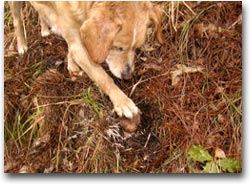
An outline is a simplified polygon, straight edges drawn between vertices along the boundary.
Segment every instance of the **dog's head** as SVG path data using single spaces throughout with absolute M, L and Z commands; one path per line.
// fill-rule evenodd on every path
M 99 64 L 106 60 L 111 71 L 117 78 L 127 79 L 131 78 L 134 67 L 134 60 L 135 50 L 143 45 L 146 39 L 146 35 L 147 29 L 151 22 L 153 22 L 156 28 L 156 37 L 162 45 L 164 41 L 162 33 L 161 20 L 161 13 L 160 9 L 155 7 L 149 2 L 102 2 L 91 8 L 90 12 L 88 12 L 88 17 L 81 27 L 80 30 L 83 43 L 93 61 Z

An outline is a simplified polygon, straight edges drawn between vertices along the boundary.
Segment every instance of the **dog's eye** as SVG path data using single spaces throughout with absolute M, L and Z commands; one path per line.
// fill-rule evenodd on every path
M 112 50 L 118 51 L 121 52 L 124 50 L 122 47 L 116 46 L 112 46 Z

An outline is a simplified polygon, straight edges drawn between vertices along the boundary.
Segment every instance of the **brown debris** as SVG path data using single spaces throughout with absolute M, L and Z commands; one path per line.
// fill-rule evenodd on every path
M 5 1 L 4 48 L 4 122 L 5 129 L 4 140 L 4 171 L 11 173 L 26 172 L 43 173 L 112 173 L 188 173 L 187 149 L 194 145 L 201 145 L 216 157 L 227 157 L 242 161 L 242 2 L 153 2 L 162 9 L 164 18 L 162 24 L 165 42 L 161 47 L 155 40 L 152 29 L 145 47 L 137 51 L 134 77 L 129 81 L 114 79 L 116 83 L 138 106 L 142 112 L 139 120 L 120 120 L 112 111 L 112 103 L 85 74 L 72 81 L 67 69 L 65 58 L 67 54 L 67 45 L 60 36 L 51 35 L 43 39 L 40 34 L 40 28 L 35 11 L 28 5 L 23 6 L 29 49 L 28 53 L 21 56 L 17 55 L 12 21 L 9 15 L 9 7 Z M 195 67 L 203 68 L 197 72 L 182 72 L 178 75 L 179 81 L 172 85 L 173 80 L 170 72 L 176 70 L 176 66 Z M 124 129 L 131 132 L 136 129 L 133 133 L 126 133 Z

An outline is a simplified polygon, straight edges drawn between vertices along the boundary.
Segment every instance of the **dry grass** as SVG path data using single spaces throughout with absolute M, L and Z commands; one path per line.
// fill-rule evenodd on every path
M 16 41 L 14 37 L 12 21 L 8 7 L 5 3 L 4 46 L 4 90 L 5 94 L 4 108 L 5 172 L 36 172 L 49 173 L 54 172 L 99 173 L 188 173 L 187 149 L 194 145 L 201 145 L 213 155 L 217 147 L 223 150 L 227 156 L 242 162 L 242 28 L 241 17 L 242 9 L 241 2 L 154 2 L 161 7 L 164 15 L 163 28 L 166 41 L 162 47 L 154 41 L 154 36 L 150 36 L 144 47 L 137 52 L 135 77 L 130 81 L 122 81 L 115 79 L 118 86 L 133 99 L 142 111 L 142 123 L 137 132 L 131 134 L 125 133 L 118 123 L 118 118 L 112 111 L 112 105 L 108 98 L 94 85 L 86 75 L 74 82 L 70 79 L 64 59 L 67 53 L 67 46 L 63 38 L 53 35 L 43 39 L 40 35 L 40 29 L 35 11 L 28 6 L 23 7 L 29 47 L 29 53 L 19 57 L 16 52 Z M 190 67 L 203 68 L 202 72 L 181 72 L 177 85 L 172 85 L 172 78 L 171 74 L 179 64 Z

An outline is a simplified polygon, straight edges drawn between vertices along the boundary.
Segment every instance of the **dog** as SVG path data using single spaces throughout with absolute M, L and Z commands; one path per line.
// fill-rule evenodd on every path
M 75 74 L 84 71 L 110 99 L 114 107 L 115 112 L 121 117 L 132 118 L 140 113 L 139 109 L 132 100 L 125 95 L 115 84 L 113 80 L 105 71 L 100 64 L 106 61 L 113 75 L 121 79 L 130 79 L 134 70 L 134 62 L 135 50 L 143 45 L 146 39 L 146 33 L 149 25 L 153 23 L 156 29 L 156 38 L 162 45 L 164 42 L 161 23 L 162 19 L 162 14 L 160 9 L 156 7 L 150 2 L 81 2 L 74 1 L 70 2 L 62 1 L 31 1 L 30 3 L 38 13 L 40 21 L 42 36 L 47 36 L 52 32 L 62 36 L 68 44 L 68 69 L 70 73 Z M 19 54 L 24 54 L 28 49 L 24 34 L 24 31 L 21 14 L 21 2 L 10 1 L 9 4 L 13 16 L 15 32 L 17 39 L 17 45 Z

